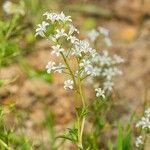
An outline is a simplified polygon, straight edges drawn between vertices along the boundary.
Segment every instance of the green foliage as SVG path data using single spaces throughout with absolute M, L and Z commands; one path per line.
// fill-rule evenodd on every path
M 108 150 L 113 150 L 113 143 L 110 141 L 109 140 L 107 146 L 108 144 Z
M 20 52 L 19 52 L 18 39 L 16 39 L 17 34 L 16 32 L 17 28 L 16 30 L 18 23 L 18 16 L 15 16 L 10 22 L 9 20 L 4 22 L 5 21 L 0 21 L 0 58 L 1 64 L 10 64 L 8 63 L 12 62 L 12 58 L 13 58 L 19 55 Z
M 78 140 L 78 134 L 77 136 L 78 132 L 78 129 L 74 127 L 72 128 L 68 128 L 68 132 L 63 135 L 57 136 L 57 138 L 61 138 L 69 140 L 76 144 Z
M 56 141 L 56 135 L 54 127 L 54 119 L 52 113 L 47 112 L 46 115 L 46 119 L 44 123 L 46 128 L 47 128 L 47 129 L 49 136 L 49 143 L 51 150 L 57 150 Z
M 85 133 L 84 136 L 84 144 L 86 148 L 87 146 L 89 150 L 99 150 L 96 137 L 95 137 L 94 133 Z
M 78 107 L 77 109 L 76 107 L 76 111 L 78 118 L 82 119 L 80 118 L 82 118 L 88 114 L 88 108 L 87 107 L 83 107 L 82 109 L 82 107 Z
M 108 149 L 111 150 L 113 150 L 113 147 L 117 147 L 114 149 L 119 150 L 132 150 L 132 142 L 131 144 L 132 138 L 131 125 L 127 125 L 127 127 L 123 127 L 121 123 L 119 123 L 118 126 L 118 131 L 116 145 L 113 146 L 113 144 L 110 140 L 107 145 L 108 145 Z
M 123 130 L 121 125 L 119 123 L 118 132 L 117 145 L 117 150 L 123 150 Z
M 29 150 L 33 149 L 31 148 L 29 139 L 21 132 L 17 133 L 15 131 L 15 127 L 8 128 L 5 123 L 4 120 L 4 116 L 5 118 L 3 110 L 0 106 L 0 149 L 3 150 L 12 150 L 12 148 L 15 149 L 20 148 L 18 149 L 25 150 Z

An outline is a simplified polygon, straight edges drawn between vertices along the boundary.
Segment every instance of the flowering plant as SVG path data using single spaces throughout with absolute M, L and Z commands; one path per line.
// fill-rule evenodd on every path
M 77 120 L 74 128 L 69 130 L 69 134 L 60 137 L 68 139 L 74 142 L 78 149 L 84 149 L 82 140 L 83 138 L 83 132 L 84 128 L 85 120 L 88 110 L 87 98 L 85 96 L 83 88 L 83 84 L 90 84 L 94 88 L 96 93 L 96 97 L 100 97 L 100 99 L 104 100 L 108 93 L 111 91 L 114 84 L 111 79 L 116 75 L 122 74 L 121 72 L 115 65 L 123 62 L 122 58 L 116 55 L 112 57 L 109 56 L 107 51 L 105 51 L 101 54 L 96 50 L 90 46 L 90 41 L 87 39 L 81 40 L 78 38 L 79 30 L 72 24 L 72 20 L 70 16 L 65 16 L 63 12 L 59 14 L 55 13 L 47 12 L 43 14 L 46 18 L 42 23 L 37 25 L 36 36 L 40 36 L 47 39 L 47 40 L 51 41 L 52 45 L 52 49 L 51 54 L 56 56 L 62 61 L 57 64 L 53 61 L 49 61 L 47 65 L 46 64 L 47 73 L 55 72 L 59 73 L 63 73 L 69 76 L 67 80 L 64 83 L 64 89 L 68 90 L 69 89 L 74 91 L 75 96 L 74 100 L 76 101 L 81 100 L 82 106 L 78 106 L 74 109 L 76 109 L 76 114 Z M 103 34 L 106 41 L 110 46 L 110 40 L 108 43 L 108 35 L 106 32 L 107 30 L 103 28 L 99 28 L 99 32 Z M 92 43 L 98 35 L 97 34 L 94 38 L 90 38 Z M 94 32 L 94 30 L 91 31 Z M 87 34 L 90 35 L 90 33 Z
M 145 145 L 148 139 L 149 139 L 150 129 L 150 108 L 149 108 L 145 110 L 144 115 L 138 122 L 136 125 L 136 126 L 140 131 L 141 135 L 139 135 L 136 139 L 136 140 L 135 144 L 138 149 L 144 149 L 144 143 Z

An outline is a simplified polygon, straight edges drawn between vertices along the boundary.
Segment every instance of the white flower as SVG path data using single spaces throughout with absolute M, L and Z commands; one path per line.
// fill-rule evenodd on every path
M 60 13 L 60 14 L 45 12 L 47 13 L 42 14 L 45 16 L 46 16 L 47 21 L 48 20 L 51 20 L 53 22 L 57 21 L 61 21 L 65 23 L 65 22 L 69 21 L 72 22 L 71 17 L 72 16 L 65 16 L 63 12 Z
M 56 35 L 51 36 L 51 34 L 48 38 L 48 39 L 54 41 L 52 42 L 57 42 L 57 38 Z
M 12 13 L 11 8 L 12 10 L 13 3 L 9 1 L 6 1 L 3 5 L 3 9 L 7 14 L 11 14 Z
M 92 42 L 96 40 L 96 39 L 99 35 L 99 33 L 94 29 L 93 29 L 87 33 L 88 38 L 92 41 Z
M 67 39 L 68 41 L 69 39 L 72 44 L 76 42 L 77 41 L 79 40 L 74 36 L 71 36 L 71 35 L 67 37 Z
M 54 67 L 55 63 L 56 62 L 49 61 L 47 65 L 46 64 L 47 73 L 51 73 L 52 70 L 55 70 L 55 65 Z
M 106 44 L 106 45 L 111 46 L 112 46 L 112 42 L 110 38 L 109 37 L 105 37 L 104 40 Z
M 84 71 L 87 75 L 89 75 L 93 72 L 93 68 L 91 64 L 90 60 L 87 60 L 83 59 L 79 65 L 81 66 L 79 67 L 83 67 Z
M 113 69 L 113 68 L 108 68 L 104 69 L 104 70 L 102 74 L 104 76 L 106 76 L 107 80 L 111 80 L 114 75 L 115 77 L 115 73 Z
M 101 97 L 105 98 L 105 94 L 104 90 L 103 90 L 100 88 L 96 88 L 95 91 L 96 91 L 96 95 L 97 97 Z
M 85 67 L 84 70 L 87 75 L 88 75 L 92 74 L 93 70 L 93 66 L 91 65 L 89 65 Z
M 10 1 L 5 1 L 3 5 L 3 10 L 8 14 L 14 14 L 25 15 L 25 10 L 24 9 L 25 5 L 23 1 L 20 1 L 19 4 L 13 3 Z
M 101 65 L 110 65 L 111 63 L 111 59 L 108 55 L 108 53 L 105 49 L 103 52 L 103 55 L 99 55 L 99 60 Z
M 43 14 L 44 17 L 45 15 L 47 20 L 51 20 L 53 22 L 57 20 L 58 20 L 58 15 L 55 13 L 49 13 L 47 12 Z
M 66 36 L 68 35 L 66 34 L 64 29 L 59 29 L 61 30 L 57 29 L 56 32 L 57 32 L 55 36 L 57 40 L 59 37 Z
M 117 55 L 114 55 L 113 58 L 113 63 L 116 64 L 123 63 L 124 61 L 124 59 Z
M 98 56 L 98 54 L 95 49 L 91 48 L 88 49 L 88 50 L 91 55 L 93 58 L 94 60 L 97 54 Z
M 104 90 L 112 91 L 112 86 L 113 88 L 114 84 L 112 81 L 108 81 L 104 82 Z
M 72 22 L 71 17 L 72 16 L 65 16 L 63 12 L 61 12 L 58 16 L 59 19 L 63 22 L 68 22 L 66 21 Z
M 37 25 L 36 34 L 35 33 L 36 36 L 39 35 L 43 37 L 46 36 L 44 34 L 46 30 L 46 27 L 50 24 L 44 21 L 42 23 Z
M 63 47 L 62 49 L 60 45 L 55 45 L 57 46 L 52 46 L 53 51 L 51 53 L 56 55 L 57 56 L 58 56 L 61 54 L 59 53 L 64 51 Z
M 140 136 L 136 138 L 136 140 L 135 144 L 138 149 L 143 143 L 143 139 L 142 136 Z
M 54 72 L 62 73 L 64 68 L 66 68 L 64 67 L 66 66 L 61 63 L 59 63 L 59 65 L 55 67 L 55 71 Z
M 69 25 L 70 29 L 69 27 L 69 35 L 75 33 L 73 32 L 79 33 L 78 29 L 73 26 L 75 25 Z
M 91 63 L 89 60 L 83 59 L 79 65 L 82 67 L 85 67 L 90 65 Z
M 103 27 L 99 27 L 98 29 L 100 33 L 104 35 L 105 36 L 109 36 L 109 30 Z
M 143 129 L 150 129 L 150 118 L 144 116 L 144 118 L 143 116 L 137 124 L 136 127 L 141 127 Z
M 113 68 L 114 72 L 114 75 L 122 75 L 122 71 L 116 67 Z
M 121 75 L 122 73 L 118 68 L 114 67 L 112 68 L 108 68 L 104 69 L 103 73 L 101 74 L 107 78 L 107 80 L 111 80 L 112 78 L 113 77 L 117 75 Z
M 80 40 L 76 42 L 75 43 L 74 48 L 72 48 L 72 54 L 75 55 L 82 56 L 82 53 L 88 53 L 91 49 L 89 46 L 89 44 L 87 40 Z
M 65 81 L 64 82 L 64 89 L 70 88 L 68 89 L 73 89 L 73 80 L 69 79 Z
M 149 119 L 150 117 L 150 109 L 149 107 L 146 111 L 145 109 L 145 114 Z
M 98 67 L 94 67 L 92 70 L 92 71 L 91 75 L 95 77 L 98 76 L 100 76 L 101 70 L 102 69 Z

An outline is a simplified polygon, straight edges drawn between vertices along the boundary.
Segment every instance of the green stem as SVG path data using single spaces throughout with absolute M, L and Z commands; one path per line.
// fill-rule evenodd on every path
M 72 71 L 66 58 L 62 52 L 61 53 L 61 54 L 66 65 L 69 71 L 74 83 L 75 89 L 77 89 L 77 86 L 76 81 L 74 75 Z
M 69 71 L 71 76 L 74 83 L 74 88 L 76 91 L 77 93 L 79 88 L 79 94 L 81 97 L 83 108 L 86 107 L 85 100 L 82 88 L 81 82 L 82 78 L 81 80 L 80 75 L 78 75 L 78 87 L 76 83 L 75 77 L 71 69 L 67 59 L 63 53 L 61 51 L 61 54 L 66 65 Z M 85 120 L 85 116 L 84 116 L 81 118 L 80 118 L 77 116 L 78 136 L 78 147 L 79 149 L 83 149 L 82 139 L 83 135 Z M 78 63 L 78 68 L 80 71 L 79 61 Z M 75 99 L 76 101 L 77 96 Z
M 83 150 L 83 145 L 82 141 L 84 128 L 85 122 L 85 117 L 84 115 L 81 119 L 81 124 L 79 130 L 80 133 L 77 135 L 79 135 L 78 140 L 79 143 L 78 144 Z M 81 83 L 81 79 L 79 75 L 78 78 L 79 92 L 81 97 L 83 108 L 87 107 L 86 106 L 85 99 L 83 92 Z
M 0 139 L 0 145 L 1 145 L 7 149 L 8 150 L 12 150 L 12 149 L 8 147 L 8 145 Z

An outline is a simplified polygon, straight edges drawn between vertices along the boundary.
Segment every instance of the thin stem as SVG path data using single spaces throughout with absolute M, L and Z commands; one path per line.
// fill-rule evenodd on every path
M 84 108 L 86 106 L 85 101 L 84 95 L 82 90 L 81 79 L 79 75 L 78 77 L 78 81 L 79 87 L 79 91 L 81 98 L 83 106 Z
M 75 89 L 78 91 L 78 87 L 79 89 L 79 94 L 81 97 L 83 108 L 86 106 L 85 101 L 85 100 L 82 88 L 81 81 L 82 80 L 80 76 L 80 72 L 78 75 L 78 86 L 77 86 L 74 74 L 73 73 L 67 60 L 64 54 L 61 52 L 61 54 L 66 65 L 68 69 L 73 80 Z M 82 117 L 80 121 L 80 119 L 77 115 L 78 130 L 78 146 L 81 148 L 83 148 L 82 140 L 84 128 L 85 120 L 85 116 Z M 79 60 L 78 62 L 78 68 L 80 71 Z
M 0 139 L 0 145 L 1 145 L 7 149 L 8 150 L 12 150 L 12 149 L 8 147 L 8 145 Z
M 66 58 L 62 52 L 60 52 L 67 67 L 69 71 L 74 83 L 75 89 L 77 89 L 76 81 L 74 75 L 72 71 Z
M 60 52 L 67 67 L 69 71 L 71 76 L 74 83 L 75 97 L 75 103 L 74 104 L 75 105 L 78 105 L 76 104 L 75 104 L 76 102 L 77 103 L 78 97 L 77 98 L 78 88 L 76 82 L 75 77 L 72 71 L 68 62 L 66 58 L 62 52 Z M 75 107 L 76 106 L 74 106 L 74 107 Z
M 80 133 L 78 139 L 79 137 L 78 141 L 79 139 L 79 144 L 82 149 L 83 147 L 82 141 L 84 128 L 85 122 L 85 117 L 84 115 L 81 119 L 81 123 L 80 130 L 79 129 Z M 82 88 L 80 75 L 79 73 L 78 78 L 79 92 L 81 97 L 83 108 L 87 107 L 86 106 L 85 99 Z M 80 68 L 78 65 L 79 69 L 80 71 Z

